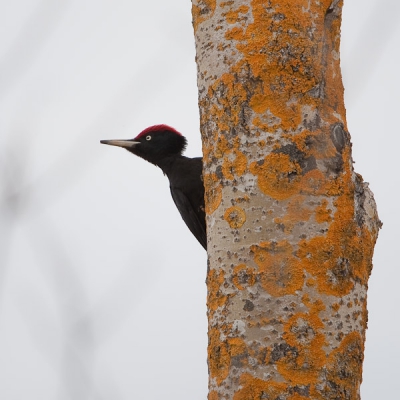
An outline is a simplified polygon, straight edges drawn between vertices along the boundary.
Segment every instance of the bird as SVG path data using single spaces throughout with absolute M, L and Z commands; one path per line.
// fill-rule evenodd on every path
M 182 154 L 186 148 L 187 144 L 187 139 L 179 132 L 175 129 L 165 124 L 151 126 L 143 130 L 134 139 L 114 140 L 101 140 L 100 143 L 124 148 L 134 155 L 138 156 L 160 168 L 169 179 L 170 187 L 170 191 L 174 202 L 184 222 L 195 237 L 205 250 L 207 250 L 206 221 L 205 211 L 204 190 L 202 171 L 203 166 L 202 157 L 189 158 Z

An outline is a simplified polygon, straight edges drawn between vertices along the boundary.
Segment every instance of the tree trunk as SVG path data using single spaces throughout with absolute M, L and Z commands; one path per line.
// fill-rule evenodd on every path
M 350 137 L 347 131 L 339 57 L 340 29 L 342 0 L 192 0 L 197 55 L 199 100 L 203 144 L 208 242 L 208 310 L 209 332 L 208 360 L 209 372 L 209 400 L 226 399 L 242 400 L 265 399 L 295 400 L 306 399 L 359 399 L 367 313 L 366 307 L 368 279 L 371 271 L 373 250 L 380 225 L 372 193 L 360 175 L 353 171 Z

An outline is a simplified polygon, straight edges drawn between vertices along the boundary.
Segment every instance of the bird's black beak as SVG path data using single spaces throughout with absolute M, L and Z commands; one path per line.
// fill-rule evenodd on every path
M 133 140 L 101 140 L 100 143 L 109 145 L 121 147 L 129 149 L 130 148 L 134 147 L 141 142 Z

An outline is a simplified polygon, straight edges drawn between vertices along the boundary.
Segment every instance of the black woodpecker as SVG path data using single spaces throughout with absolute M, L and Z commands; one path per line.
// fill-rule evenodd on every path
M 168 178 L 170 183 L 170 189 L 172 197 L 184 221 L 192 233 L 203 247 L 207 249 L 206 225 L 205 218 L 204 195 L 204 188 L 202 176 L 202 157 L 190 158 L 181 155 L 187 146 L 187 141 L 185 137 L 173 128 L 166 125 L 155 125 L 144 130 L 133 139 L 125 140 L 100 140 L 101 143 L 124 148 L 130 152 L 159 167 Z

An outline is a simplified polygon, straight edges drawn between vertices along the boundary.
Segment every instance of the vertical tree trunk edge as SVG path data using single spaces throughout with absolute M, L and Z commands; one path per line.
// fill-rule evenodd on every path
M 200 118 L 202 136 L 208 244 L 207 302 L 209 329 L 208 359 L 209 375 L 209 400 L 289 399 L 359 399 L 367 315 L 367 286 L 372 267 L 373 251 L 381 225 L 372 192 L 359 174 L 354 172 L 344 104 L 339 52 L 342 0 L 228 0 L 192 0 L 193 23 L 196 43 Z

